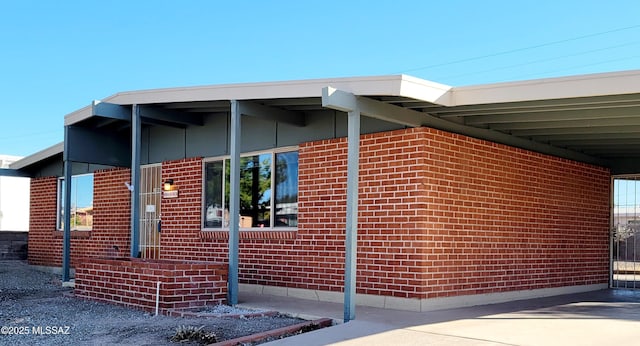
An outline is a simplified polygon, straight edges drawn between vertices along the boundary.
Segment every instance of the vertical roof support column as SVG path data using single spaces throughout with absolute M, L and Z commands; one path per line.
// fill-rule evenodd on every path
M 239 246 L 240 202 L 240 163 L 241 141 L 241 105 L 239 101 L 231 99 L 230 145 L 230 198 L 229 213 L 230 217 L 229 230 L 229 244 L 228 291 L 228 304 L 232 306 L 238 304 L 238 294 L 239 286 L 238 282 L 239 264 Z
M 355 317 L 356 287 L 357 259 L 357 238 L 358 216 L 358 195 L 360 128 L 361 108 L 360 102 L 355 95 L 329 87 L 322 88 L 322 103 L 323 107 L 334 109 L 348 113 L 348 150 L 347 175 L 345 243 L 345 272 L 344 295 L 344 323 L 356 318 Z
M 356 104 L 355 109 L 348 112 L 348 144 L 347 177 L 346 226 L 345 255 L 344 321 L 347 322 L 355 318 L 356 284 L 357 250 L 358 207 L 359 154 L 360 124 L 360 111 Z
M 139 237 L 140 193 L 140 157 L 141 125 L 140 114 L 138 105 L 133 104 L 131 111 L 131 134 L 132 138 L 131 143 L 131 184 L 133 188 L 131 190 L 131 232 L 130 255 L 132 257 L 139 257 Z
M 63 199 L 64 203 L 63 210 L 64 221 L 63 230 L 63 247 L 62 270 L 62 281 L 66 282 L 70 280 L 70 269 L 71 221 L 71 193 L 72 167 L 71 162 L 69 159 L 69 151 L 70 147 L 69 138 L 69 130 L 68 126 L 65 126 L 64 131 L 63 167 L 64 171 L 64 192 Z

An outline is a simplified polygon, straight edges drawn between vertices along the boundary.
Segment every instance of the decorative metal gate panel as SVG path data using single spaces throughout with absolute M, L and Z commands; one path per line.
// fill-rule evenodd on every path
M 640 289 L 640 176 L 622 176 L 618 177 L 614 177 L 613 183 L 614 187 L 613 200 L 612 227 L 612 288 L 619 288 Z
M 141 167 L 140 200 L 140 249 L 142 258 L 158 259 L 160 256 L 161 216 L 160 212 L 162 187 L 161 176 L 161 165 L 149 165 Z

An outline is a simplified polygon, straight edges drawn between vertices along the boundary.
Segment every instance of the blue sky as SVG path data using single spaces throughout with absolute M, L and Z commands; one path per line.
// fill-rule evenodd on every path
M 640 179 L 636 178 L 619 178 L 614 181 L 613 204 L 616 208 L 613 212 L 617 213 L 633 213 L 640 217 Z
M 277 1 L 108 1 L 65 1 L 1 0 L 0 5 L 0 83 L 2 130 L 0 134 L 0 154 L 26 156 L 63 140 L 63 115 L 120 91 L 227 83 L 394 74 L 403 73 L 453 86 L 634 69 L 640 68 L 640 1 L 561 1 L 555 0 L 523 1 L 375 1 Z

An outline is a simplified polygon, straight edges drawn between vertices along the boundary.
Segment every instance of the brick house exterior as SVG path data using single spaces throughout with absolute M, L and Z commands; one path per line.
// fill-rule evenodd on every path
M 81 259 L 92 257 L 121 256 L 125 254 L 130 241 L 130 194 L 126 188 L 122 190 L 122 181 L 130 180 L 130 169 L 109 169 L 96 171 L 94 175 L 94 225 L 91 231 L 75 231 L 71 240 L 73 255 L 70 263 L 75 267 Z M 47 266 L 61 266 L 62 240 L 62 232 L 56 228 L 57 212 L 57 191 L 58 177 L 31 178 L 30 222 L 29 247 L 28 259 L 31 264 Z
M 427 127 L 418 127 L 363 134 L 360 139 L 359 232 L 358 236 L 357 291 L 363 304 L 424 311 L 439 304 L 466 305 L 460 297 L 473 297 L 484 302 L 512 299 L 519 295 L 530 296 L 606 288 L 609 278 L 609 212 L 611 175 L 609 169 Z M 337 300 L 344 285 L 344 240 L 347 143 L 345 137 L 300 142 L 298 146 L 299 164 L 298 226 L 296 230 L 241 230 L 239 279 L 243 289 L 304 297 L 315 294 L 326 300 Z M 161 259 L 227 262 L 228 232 L 202 230 L 203 157 L 189 157 L 162 162 L 162 178 L 172 178 L 180 189 L 179 198 L 162 200 Z M 127 255 L 130 230 L 130 193 L 121 183 L 130 179 L 129 168 L 99 169 L 94 174 L 94 230 L 72 232 L 71 263 L 74 267 L 83 258 Z M 33 264 L 60 266 L 62 235 L 56 228 L 56 177 L 32 178 L 29 248 L 29 262 Z

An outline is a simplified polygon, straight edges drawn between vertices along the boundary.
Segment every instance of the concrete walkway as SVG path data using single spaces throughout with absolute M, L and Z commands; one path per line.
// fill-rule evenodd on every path
M 273 346 L 294 345 L 478 345 L 607 345 L 640 343 L 640 291 L 620 290 L 604 290 L 593 292 L 472 307 L 419 313 L 357 306 L 356 319 L 350 322 L 269 343 Z M 240 306 L 278 310 L 305 318 L 327 317 L 342 320 L 343 305 L 298 299 L 293 298 L 240 293 Z

